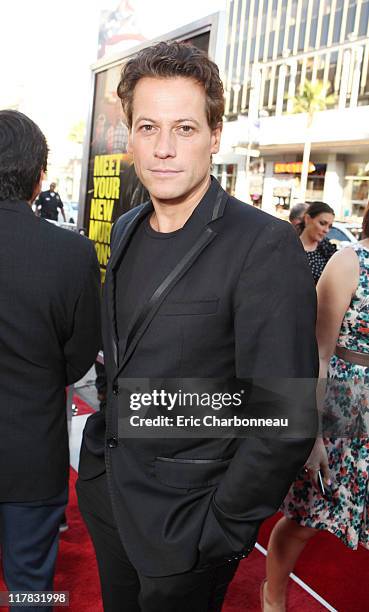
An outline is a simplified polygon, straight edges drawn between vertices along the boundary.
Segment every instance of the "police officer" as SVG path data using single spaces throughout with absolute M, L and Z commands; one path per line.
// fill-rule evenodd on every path
M 63 206 L 63 203 L 59 195 L 55 190 L 56 186 L 55 182 L 50 183 L 50 189 L 41 193 L 37 201 L 37 211 L 38 215 L 49 220 L 58 221 L 58 207 L 60 210 L 62 215 L 65 223 L 66 222 L 66 218 Z

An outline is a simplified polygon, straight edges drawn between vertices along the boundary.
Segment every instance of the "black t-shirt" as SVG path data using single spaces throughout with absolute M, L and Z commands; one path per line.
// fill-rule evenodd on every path
M 173 232 L 167 233 L 158 232 L 152 229 L 149 222 L 150 214 L 142 220 L 131 239 L 122 264 L 119 268 L 117 274 L 116 294 L 117 332 L 119 343 L 126 340 L 126 335 L 132 319 L 136 316 L 143 306 L 186 251 L 185 238 L 187 224 L 182 228 Z
M 58 208 L 63 209 L 63 204 L 60 197 L 58 193 L 48 190 L 41 193 L 36 203 L 37 207 L 40 211 L 40 216 L 44 218 L 52 220 L 57 221 L 58 217 Z

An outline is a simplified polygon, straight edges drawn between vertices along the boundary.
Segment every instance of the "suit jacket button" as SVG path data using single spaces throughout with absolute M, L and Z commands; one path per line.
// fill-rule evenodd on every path
M 113 390 L 113 394 L 117 396 L 118 395 L 119 395 L 120 390 L 118 385 L 116 384 L 114 384 L 112 390 Z
M 107 444 L 109 448 L 116 448 L 118 445 L 118 440 L 114 437 L 107 439 Z

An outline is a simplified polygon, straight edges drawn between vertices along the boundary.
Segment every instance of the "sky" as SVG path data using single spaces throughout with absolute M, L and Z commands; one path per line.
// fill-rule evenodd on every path
M 22 101 L 20 109 L 37 122 L 47 137 L 51 151 L 56 158 L 61 151 L 71 127 L 80 120 L 86 120 L 91 97 L 91 75 L 90 66 L 96 61 L 99 17 L 101 9 L 113 9 L 119 4 L 119 0 L 0 0 L 0 108 L 6 108 L 20 97 Z M 130 0 L 136 5 L 137 19 L 146 38 L 151 38 L 172 30 L 201 17 L 225 8 L 226 0 L 185 0 L 181 3 L 176 0 Z

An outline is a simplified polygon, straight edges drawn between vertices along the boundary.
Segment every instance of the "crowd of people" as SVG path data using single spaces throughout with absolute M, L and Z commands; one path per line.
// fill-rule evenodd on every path
M 368 432 L 369 326 L 369 208 L 363 219 L 364 240 L 339 252 L 326 238 L 334 218 L 333 208 L 320 201 L 291 210 L 291 225 L 230 197 L 210 174 L 211 156 L 219 150 L 224 110 L 224 93 L 217 66 L 195 47 L 181 43 L 160 43 L 142 50 L 125 64 L 117 90 L 128 126 L 128 150 L 133 156 L 136 173 L 151 199 L 121 216 L 114 225 L 103 297 L 103 342 L 106 373 L 100 410 L 88 418 L 82 441 L 77 489 L 80 509 L 95 548 L 105 612 L 220 612 L 228 586 L 240 562 L 253 548 L 261 522 L 281 509 L 284 515 L 274 527 L 269 543 L 266 578 L 261 585 L 261 607 L 266 612 L 284 612 L 288 577 L 305 545 L 317 530 L 328 530 L 349 547 L 369 546 L 369 436 Z M 9 590 L 33 592 L 52 589 L 60 523 L 67 501 L 68 450 L 64 387 L 80 378 L 92 364 L 101 345 L 98 264 L 91 240 L 56 227 L 33 214 L 31 207 L 40 192 L 47 166 L 47 145 L 44 135 L 28 117 L 16 111 L 0 111 L 0 286 L 1 290 L 0 381 L 1 412 L 0 538 L 4 579 Z M 231 380 L 270 380 L 319 379 L 317 399 L 321 424 L 317 439 L 303 430 L 297 437 L 234 436 L 164 435 L 121 434 L 130 389 L 152 391 L 154 384 L 211 385 L 205 390 L 227 390 Z M 309 396 L 294 396 L 294 410 L 309 423 L 316 420 L 315 387 Z M 163 416 L 165 406 L 150 405 L 150 417 Z M 55 210 L 56 194 L 43 197 Z M 269 405 L 274 406 L 276 394 L 270 388 Z

